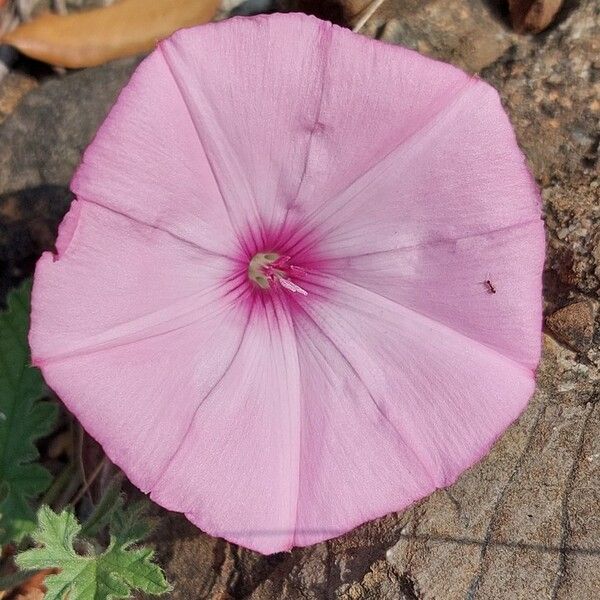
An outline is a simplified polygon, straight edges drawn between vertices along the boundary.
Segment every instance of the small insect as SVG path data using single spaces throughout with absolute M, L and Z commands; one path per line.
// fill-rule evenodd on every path
M 485 285 L 488 292 L 488 293 L 493 294 L 497 293 L 496 292 L 496 288 L 489 278 L 484 281 L 484 285 Z

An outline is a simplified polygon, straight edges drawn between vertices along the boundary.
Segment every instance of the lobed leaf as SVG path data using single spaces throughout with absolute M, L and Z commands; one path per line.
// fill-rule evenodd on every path
M 148 594 L 158 595 L 166 593 L 170 588 L 160 567 L 152 562 L 153 550 L 143 547 L 129 548 L 133 544 L 140 541 L 129 536 L 124 538 L 111 532 L 110 544 L 104 552 L 89 546 L 87 555 L 78 554 L 75 548 L 83 544 L 79 537 L 81 526 L 71 511 L 66 510 L 58 514 L 45 505 L 38 512 L 38 528 L 31 534 L 38 547 L 23 552 L 16 557 L 17 566 L 24 569 L 59 568 L 60 572 L 46 578 L 46 600 L 63 600 L 68 597 L 84 600 L 111 600 L 131 597 L 132 590 L 140 590 Z
M 27 337 L 29 326 L 29 302 L 31 283 L 26 281 L 22 286 L 8 294 L 7 309 L 0 314 L 0 544 L 19 540 L 35 527 L 35 514 L 30 505 L 30 500 L 40 495 L 50 483 L 51 475 L 45 468 L 33 462 L 39 455 L 34 442 L 51 431 L 56 417 L 56 406 L 48 402 L 40 402 L 47 392 L 39 370 L 31 367 Z

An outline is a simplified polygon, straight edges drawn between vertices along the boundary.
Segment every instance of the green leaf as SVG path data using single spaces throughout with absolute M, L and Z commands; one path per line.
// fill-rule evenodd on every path
M 150 504 L 146 498 L 142 499 L 124 508 L 120 507 L 113 513 L 110 526 L 111 534 L 121 543 L 126 545 L 135 542 L 135 540 L 144 539 L 151 532 L 151 527 L 148 521 L 145 517 Z
M 72 512 L 66 510 L 59 514 L 54 513 L 49 507 L 43 506 L 38 513 L 38 527 L 32 534 L 34 541 L 41 546 L 21 553 L 16 558 L 17 565 L 24 569 L 59 568 L 60 572 L 56 575 L 48 576 L 45 581 L 47 589 L 45 600 L 64 600 L 71 597 L 80 600 L 110 600 L 131 597 L 132 590 L 140 590 L 148 594 L 158 595 L 166 593 L 171 589 L 158 565 L 152 562 L 153 552 L 150 548 L 130 547 L 138 541 L 129 534 L 114 531 L 111 526 L 109 547 L 104 551 L 96 550 L 90 545 L 85 545 L 79 536 L 81 527 Z M 86 548 L 87 554 L 78 554 L 75 548 Z M 120 509 L 123 519 L 127 521 L 127 512 Z
M 51 481 L 51 474 L 40 465 L 33 463 L 39 455 L 35 445 L 36 440 L 50 433 L 56 418 L 56 406 L 48 402 L 39 402 L 48 393 L 39 370 L 30 366 L 30 358 L 27 338 L 29 326 L 29 301 L 32 282 L 28 281 L 8 294 L 6 311 L 0 312 L 0 529 L 0 545 L 13 540 L 17 542 L 35 527 L 35 514 L 30 505 L 30 500 L 36 498 L 47 488 Z

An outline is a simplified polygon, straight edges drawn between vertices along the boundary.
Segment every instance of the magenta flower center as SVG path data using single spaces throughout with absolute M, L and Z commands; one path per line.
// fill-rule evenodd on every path
M 275 252 L 261 252 L 254 255 L 249 263 L 248 270 L 248 278 L 261 289 L 266 290 L 273 286 L 278 285 L 290 292 L 299 293 L 303 295 L 307 295 L 307 293 L 295 280 L 305 274 L 305 269 L 291 264 L 291 257 L 286 255 L 281 255 Z

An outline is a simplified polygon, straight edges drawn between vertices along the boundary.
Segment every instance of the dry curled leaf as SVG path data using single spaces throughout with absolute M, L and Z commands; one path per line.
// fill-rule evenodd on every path
M 539 33 L 549 26 L 561 7 L 563 0 L 509 0 L 509 7 L 512 25 L 515 30 L 520 33 L 530 32 L 531 33 Z
M 47 590 L 45 580 L 47 576 L 59 573 L 61 571 L 56 568 L 49 568 L 36 572 L 26 581 L 13 591 L 7 600 L 43 600 Z
M 20 26 L 2 38 L 2 42 L 13 46 L 28 56 L 58 66 L 76 68 L 98 65 L 111 60 L 151 50 L 157 41 L 166 37 L 176 30 L 211 20 L 220 4 L 218 0 L 122 0 L 110 6 L 64 16 L 46 14 Z

